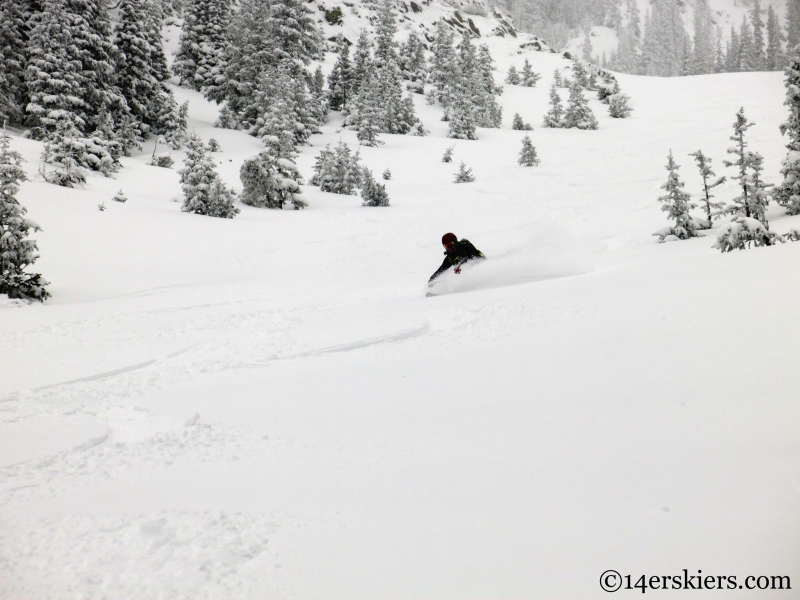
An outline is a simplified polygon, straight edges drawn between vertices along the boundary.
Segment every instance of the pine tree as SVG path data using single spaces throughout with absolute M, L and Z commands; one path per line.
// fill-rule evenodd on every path
M 243 186 L 241 199 L 244 204 L 262 208 L 282 209 L 286 203 L 291 203 L 296 210 L 307 206 L 306 202 L 300 198 L 302 192 L 300 188 L 301 177 L 294 162 L 286 158 L 279 158 L 272 149 L 268 148 L 252 158 L 244 161 L 240 170 L 240 176 Z
M 758 63 L 756 59 L 757 54 L 751 28 L 749 23 L 746 17 L 744 17 L 739 32 L 739 43 L 738 70 L 744 72 L 754 71 L 758 70 Z
M 446 148 L 445 152 L 442 158 L 442 162 L 448 163 L 452 162 L 452 158 L 454 146 L 449 146 L 451 147 Z
M 311 60 L 318 57 L 320 52 L 319 42 L 320 38 L 319 31 L 315 24 L 313 15 L 302 0 L 282 0 L 271 3 L 269 15 L 265 25 L 277 62 L 289 60 L 301 65 L 308 65 Z
M 522 118 L 519 113 L 515 113 L 512 124 L 512 129 L 517 130 L 531 130 L 534 128 L 529 124 L 524 122 Z
M 786 5 L 787 10 L 786 15 L 786 31 L 787 53 L 793 53 L 794 49 L 800 42 L 800 1 L 796 0 L 787 0 Z
M 224 84 L 206 95 L 213 101 L 225 104 L 220 114 L 219 124 L 223 126 L 251 130 L 258 127 L 256 122 L 261 116 L 263 111 L 256 96 L 265 85 L 263 79 L 282 73 L 293 79 L 308 92 L 308 83 L 304 75 L 304 66 L 319 55 L 319 33 L 308 8 L 298 0 L 284 0 L 268 3 L 261 0 L 242 0 L 240 10 L 236 13 L 229 30 L 229 44 L 227 48 L 227 65 L 224 75 Z
M 695 73 L 702 74 L 713 72 L 714 60 L 714 30 L 708 0 L 697 0 L 694 13 L 694 55 L 693 60 Z
M 457 99 L 452 108 L 449 124 L 449 128 L 448 137 L 455 139 L 477 140 L 476 127 L 471 103 L 462 96 Z
M 614 118 L 626 118 L 631 115 L 632 110 L 628 103 L 630 98 L 627 94 L 617 93 L 612 95 L 608 98 L 609 102 L 609 115 Z
M 383 179 L 386 180 L 390 180 L 392 179 L 392 175 L 390 170 L 388 167 L 382 174 Z
M 768 7 L 766 28 L 767 34 L 767 44 L 765 61 L 766 61 L 765 67 L 767 71 L 781 70 L 786 62 L 782 47 L 782 43 L 786 39 L 782 31 L 772 5 Z
M 534 73 L 530 64 L 528 60 L 525 59 L 523 67 L 521 74 L 521 85 L 528 87 L 535 87 L 536 84 L 541 77 L 541 75 Z
M 543 124 L 545 127 L 554 128 L 563 127 L 564 111 L 561 98 L 555 80 L 550 90 L 550 109 L 546 115 L 545 115 Z
M 16 197 L 19 190 L 19 184 L 27 179 L 24 171 L 20 166 L 23 159 L 19 153 L 10 150 L 10 140 L 4 128 L 0 134 L 0 294 L 5 294 L 10 298 L 43 301 L 51 296 L 45 288 L 48 284 L 40 274 L 30 273 L 25 270 L 37 260 L 37 242 L 28 238 L 30 232 L 40 230 L 38 225 L 25 217 L 26 209 L 20 205 Z
M 361 29 L 356 45 L 353 58 L 351 95 L 355 95 L 359 90 L 361 86 L 368 78 L 371 72 L 373 66 L 372 55 L 372 45 L 369 39 L 366 29 Z
M 185 18 L 180 39 L 180 45 L 173 66 L 173 71 L 180 79 L 180 85 L 198 91 L 203 91 L 210 86 L 221 85 L 226 65 L 225 51 L 226 41 L 225 33 L 230 21 L 230 0 L 190 0 L 184 10 Z
M 570 89 L 570 95 L 568 105 L 563 118 L 563 126 L 567 128 L 576 128 L 590 130 L 598 129 L 598 123 L 583 93 L 582 87 L 576 79 Z
M 328 146 L 321 152 L 316 161 L 314 168 L 315 174 L 311 181 L 312 185 L 320 185 L 320 191 L 341 194 L 354 195 L 361 180 L 361 168 L 359 164 L 360 158 L 358 153 L 352 155 L 348 145 L 340 141 L 336 148 L 332 149 Z
M 117 71 L 119 85 L 134 120 L 137 140 L 142 140 L 148 133 L 167 135 L 176 140 L 183 133 L 174 129 L 180 127 L 182 121 L 178 106 L 167 84 L 169 76 L 159 31 L 154 31 L 158 25 L 153 19 L 153 0 L 122 0 L 120 6 L 120 20 L 116 33 L 119 56 Z
M 765 225 L 756 219 L 739 215 L 730 222 L 721 226 L 717 234 L 717 240 L 713 247 L 720 249 L 724 253 L 736 249 L 743 250 L 748 248 L 752 245 L 759 246 L 769 246 L 785 241 L 781 236 L 769 231 Z M 795 231 L 786 236 L 790 239 L 797 236 Z
M 748 145 L 745 139 L 746 130 L 756 124 L 747 120 L 743 107 L 736 114 L 736 121 L 733 125 L 735 134 L 729 138 L 737 145 L 728 149 L 728 153 L 737 156 L 736 162 L 723 161 L 726 167 L 737 167 L 738 174 L 731 178 L 740 182 L 742 193 L 733 199 L 734 205 L 729 208 L 728 212 L 754 218 L 767 225 L 764 215 L 768 201 L 767 186 L 760 180 L 763 158 L 760 154 L 747 150 Z
M 0 6 L 0 122 L 8 122 L 18 124 L 23 122 L 27 101 L 27 91 L 24 78 L 25 65 L 27 61 L 27 51 L 26 47 L 27 29 L 26 16 L 21 4 L 16 2 L 3 2 Z
M 338 48 L 338 55 L 337 60 L 331 72 L 328 77 L 330 108 L 334 110 L 341 110 L 348 100 L 352 92 L 352 68 L 349 53 L 349 46 L 344 37 L 340 35 L 337 40 Z
M 120 189 L 115 195 L 112 199 L 112 201 L 117 201 L 115 202 L 123 203 L 127 202 L 128 199 L 122 190 Z
M 783 175 L 783 181 L 777 185 L 774 196 L 777 202 L 787 208 L 787 214 L 792 215 L 800 214 L 800 51 L 795 47 L 795 52 L 785 71 L 786 98 L 783 104 L 789 107 L 789 119 L 781 125 L 781 133 L 789 138 L 787 145 L 788 153 L 782 164 L 781 174 Z
M 690 195 L 683 191 L 684 184 L 680 179 L 677 172 L 680 167 L 674 162 L 672 151 L 670 151 L 666 167 L 669 173 L 667 182 L 661 186 L 667 193 L 657 199 L 663 203 L 661 209 L 667 213 L 669 218 L 675 220 L 675 225 L 667 232 L 663 230 L 657 234 L 663 239 L 668 235 L 673 235 L 679 239 L 686 239 L 697 236 L 695 225 L 688 211 L 696 206 L 691 201 Z
M 428 80 L 433 86 L 432 93 L 439 102 L 446 104 L 445 95 L 452 87 L 456 78 L 456 59 L 453 44 L 453 34 L 443 19 L 438 22 L 432 48 L 432 61 Z
M 580 87 L 585 88 L 589 88 L 589 81 L 587 71 L 585 65 L 580 61 L 575 60 L 572 66 L 573 80 L 573 84 L 577 83 Z
M 59 120 L 69 118 L 73 127 L 78 131 L 87 126 L 84 116 L 87 111 L 82 89 L 86 82 L 81 71 L 79 57 L 75 55 L 75 41 L 72 28 L 68 26 L 70 16 L 64 8 L 64 0 L 45 0 L 43 9 L 30 35 L 28 46 L 30 57 L 25 75 L 30 101 L 26 108 L 32 138 L 40 140 L 50 139 L 55 135 Z M 69 117 L 62 117 L 63 113 L 68 113 Z
M 553 86 L 557 87 L 558 88 L 564 87 L 564 83 L 559 70 L 557 68 L 554 72 L 553 77 Z
M 590 30 L 588 27 L 585 32 L 584 40 L 581 49 L 581 56 L 584 61 L 589 62 L 593 62 L 592 51 L 593 50 L 590 35 Z
M 741 47 L 738 33 L 732 25 L 729 39 L 727 43 L 725 57 L 725 72 L 737 72 L 741 70 Z
M 380 184 L 376 182 L 372 173 L 369 169 L 365 168 L 362 171 L 361 195 L 363 206 L 389 206 L 389 198 L 384 184 Z
M 509 68 L 506 79 L 505 78 L 505 83 L 511 85 L 519 85 L 521 81 L 520 76 L 516 69 L 516 67 L 512 64 Z
M 384 143 L 379 139 L 378 135 L 382 129 L 380 103 L 381 99 L 378 95 L 377 90 L 377 79 L 373 77 L 367 81 L 366 85 L 362 87 L 359 96 L 360 102 L 358 110 L 357 123 L 358 130 L 357 135 L 360 144 L 371 147 L 375 147 Z
M 56 130 L 44 144 L 42 159 L 43 163 L 57 166 L 56 172 L 47 173 L 45 165 L 41 168 L 46 180 L 56 185 L 70 188 L 86 183 L 86 177 L 82 167 L 87 164 L 88 158 L 85 145 L 74 123 L 75 116 L 65 111 L 56 116 Z
M 413 88 L 421 93 L 422 87 L 427 78 L 425 48 L 422 41 L 416 31 L 412 31 L 409 35 L 405 43 L 401 45 L 399 55 L 400 65 L 403 77 L 405 79 L 418 84 L 420 86 Z
M 472 182 L 476 181 L 472 173 L 472 169 L 466 167 L 465 163 L 462 160 L 458 171 L 455 175 L 454 183 Z
M 725 202 L 712 202 L 713 195 L 711 193 L 712 190 L 725 182 L 726 178 L 725 176 L 715 179 L 715 174 L 711 167 L 711 159 L 703 154 L 701 149 L 689 155 L 695 158 L 699 170 L 703 181 L 703 200 L 705 205 L 707 220 L 707 227 L 710 228 L 714 219 L 719 217 L 725 205 Z
M 241 211 L 232 205 L 235 197 L 233 192 L 227 188 L 216 173 L 213 159 L 206 154 L 206 146 L 198 136 L 192 134 L 188 142 L 184 168 L 180 170 L 180 179 L 185 197 L 181 211 L 221 218 L 232 218 Z
M 761 8 L 760 0 L 755 0 L 753 8 L 750 12 L 753 35 L 753 44 L 748 62 L 752 67 L 752 71 L 759 71 L 764 70 L 766 63 L 766 59 L 764 49 L 764 23 L 761 16 L 763 12 Z
M 520 158 L 518 159 L 518 163 L 523 166 L 529 166 L 527 167 L 538 165 L 540 162 L 538 158 L 536 150 L 531 141 L 530 137 L 527 134 L 522 141 L 522 149 L 520 153 Z

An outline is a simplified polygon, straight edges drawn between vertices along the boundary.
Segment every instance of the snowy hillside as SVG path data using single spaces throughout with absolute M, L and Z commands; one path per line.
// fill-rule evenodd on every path
M 729 39 L 732 25 L 738 30 L 744 18 L 749 15 L 753 7 L 753 0 L 707 0 L 714 26 L 719 28 L 722 37 L 723 43 Z M 617 33 L 612 28 L 595 25 L 590 30 L 593 56 L 600 58 L 604 53 L 607 58 L 618 49 Z M 575 32 L 579 34 L 570 39 L 564 48 L 555 48 L 560 51 L 569 52 L 576 56 L 581 56 L 581 48 L 584 42 L 585 36 L 582 32 Z M 683 21 L 685 29 L 689 32 L 693 32 L 693 27 L 695 8 L 695 0 L 690 0 L 680 5 L 684 7 L 683 14 Z M 763 0 L 760 7 L 765 11 L 771 5 L 781 19 L 785 18 L 786 6 L 785 1 Z M 636 0 L 641 16 L 646 14 L 650 4 L 650 0 Z
M 12 147 L 28 161 L 19 199 L 40 227 L 37 269 L 50 283 L 52 298 L 43 304 L 0 301 L 0 598 L 372 599 L 605 598 L 598 579 L 608 568 L 633 576 L 696 574 L 791 577 L 792 590 L 741 593 L 754 598 L 800 598 L 800 370 L 800 242 L 722 254 L 712 247 L 717 227 L 687 241 L 659 244 L 652 233 L 668 223 L 658 203 L 670 149 L 695 200 L 702 186 L 690 153 L 702 149 L 720 176 L 739 107 L 757 124 L 747 132 L 750 148 L 764 155 L 764 179 L 775 184 L 786 149 L 778 127 L 786 118 L 782 73 L 736 73 L 680 78 L 617 76 L 635 111 L 628 119 L 613 119 L 594 93 L 586 93 L 600 124 L 597 131 L 542 128 L 553 71 L 573 63 L 522 35 L 491 35 L 501 20 L 465 4 L 458 13 L 480 31 L 495 60 L 497 84 L 526 58 L 543 77 L 535 87 L 504 86 L 502 128 L 478 130 L 478 141 L 449 139 L 441 108 L 412 95 L 428 137 L 381 134 L 384 146 L 360 148 L 362 160 L 377 175 L 390 168 L 389 208 L 363 207 L 360 197 L 327 193 L 305 184 L 305 210 L 272 210 L 237 204 L 241 212 L 231 220 L 181 213 L 180 149 L 172 169 L 149 166 L 153 140 L 110 178 L 91 172 L 84 188 L 68 189 L 45 183 L 37 172 L 43 145 L 12 131 Z M 215 128 L 219 108 L 195 92 L 173 86 L 177 103 L 189 102 L 189 130 L 222 146 L 212 156 L 223 182 L 240 192 L 239 168 L 264 145 L 246 132 Z M 450 231 L 473 242 L 489 259 L 443 281 L 437 297 L 425 297 L 427 279 L 442 261 L 441 235 Z M 334 111 L 296 160 L 307 181 L 320 150 L 341 140 L 356 148 L 356 132 L 343 127 L 341 114 Z M 353 42 L 369 11 L 359 5 L 324 3 L 325 10 L 342 7 L 343 25 L 331 25 L 319 10 L 326 38 L 341 32 Z M 404 12 L 398 39 L 413 27 L 427 32 L 446 9 L 435 1 Z M 800 228 L 800 218 L 773 204 L 767 214 L 773 232 Z M 523 135 L 529 133 L 542 163 L 529 169 L 517 163 Z M 477 178 L 473 183 L 452 183 L 462 159 Z M 684 598 L 729 598 L 733 592 L 707 589 Z M 511 129 L 515 112 L 535 127 L 530 133 Z M 729 202 L 738 184 L 730 179 L 715 192 Z M 170 27 L 167 48 L 176 49 L 178 31 Z M 328 52 L 323 69 L 329 73 L 336 55 Z M 440 159 L 454 145 L 452 164 Z M 111 201 L 121 188 L 128 202 Z

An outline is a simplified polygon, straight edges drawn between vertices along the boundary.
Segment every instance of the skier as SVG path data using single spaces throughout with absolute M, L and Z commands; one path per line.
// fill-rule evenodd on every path
M 429 278 L 429 283 L 446 271 L 453 266 L 455 274 L 460 274 L 462 265 L 471 260 L 481 260 L 486 258 L 482 252 L 466 239 L 458 240 L 456 235 L 452 233 L 446 233 L 442 238 L 442 243 L 445 249 L 445 258 L 442 264 L 436 272 Z

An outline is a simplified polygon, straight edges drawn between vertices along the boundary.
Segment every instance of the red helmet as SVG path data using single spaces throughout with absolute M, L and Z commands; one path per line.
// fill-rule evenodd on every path
M 442 240 L 442 244 L 445 245 L 451 242 L 456 242 L 457 240 L 457 236 L 453 233 L 447 233 L 443 235 Z

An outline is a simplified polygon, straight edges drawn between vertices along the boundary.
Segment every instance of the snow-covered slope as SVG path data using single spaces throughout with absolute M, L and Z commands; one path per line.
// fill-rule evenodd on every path
M 709 237 L 658 245 L 650 233 L 667 223 L 656 202 L 670 148 L 692 193 L 700 184 L 687 153 L 703 148 L 720 175 L 735 112 L 741 105 L 757 125 L 748 131 L 751 148 L 765 155 L 765 179 L 775 182 L 784 150 L 778 128 L 785 115 L 780 73 L 751 73 L 665 79 L 619 76 L 636 110 L 628 120 L 611 119 L 594 98 L 600 131 L 541 129 L 552 71 L 569 63 L 556 53 L 526 53 L 543 78 L 535 89 L 505 86 L 503 129 L 479 131 L 479 142 L 455 141 L 455 163 L 440 162 L 449 141 L 439 110 L 414 97 L 430 137 L 382 136 L 385 146 L 360 149 L 364 161 L 376 174 L 390 167 L 390 208 L 363 208 L 358 197 L 326 194 L 308 186 L 306 211 L 275 211 L 247 207 L 232 221 L 180 213 L 177 171 L 146 166 L 148 154 L 128 159 L 114 180 L 92 175 L 84 190 L 66 190 L 43 183 L 36 174 L 41 144 L 16 137 L 12 146 L 26 156 L 31 182 L 23 184 L 20 199 L 41 227 L 38 269 L 51 283 L 52 300 L 43 305 L 0 304 L 0 598 L 602 598 L 598 578 L 606 568 L 637 576 L 671 574 L 790 575 L 793 591 L 761 592 L 758 597 L 796 598 L 800 559 L 797 501 L 800 490 L 799 243 L 721 255 Z M 175 89 L 178 101 L 190 100 L 190 129 L 224 148 L 216 157 L 224 181 L 239 189 L 238 168 L 261 144 L 241 132 L 213 129 L 217 109 L 192 92 Z M 441 261 L 440 236 L 448 230 L 470 239 L 490 260 L 448 282 L 451 294 L 425 299 L 425 281 Z M 305 176 L 325 143 L 357 142 L 335 114 L 297 160 Z M 516 164 L 522 133 L 509 127 L 515 111 L 531 122 L 541 166 L 525 169 Z M 486 36 L 498 64 L 498 81 L 511 63 L 521 64 L 518 38 Z M 774 231 L 800 226 L 775 206 L 768 214 Z M 461 159 L 475 171 L 476 182 L 456 185 L 451 180 Z M 735 195 L 731 182 L 717 192 L 722 200 Z M 702 598 L 722 598 L 731 592 L 703 590 Z M 129 199 L 124 205 L 110 200 L 121 187 Z
M 744 18 L 749 16 L 754 4 L 751 0 L 708 0 L 708 4 L 711 11 L 713 21 L 722 35 L 723 45 L 729 38 L 732 25 L 738 32 Z M 618 40 L 615 30 L 611 28 L 595 25 L 590 28 L 590 39 L 592 43 L 592 55 L 598 59 L 604 54 L 608 58 L 617 50 Z M 684 8 L 683 17 L 684 28 L 690 35 L 694 35 L 694 8 L 696 3 L 692 0 L 682 3 Z M 580 58 L 585 36 L 584 32 L 576 31 L 577 36 L 569 40 L 565 47 L 557 50 L 568 52 Z M 761 7 L 764 12 L 762 20 L 766 19 L 766 11 L 771 4 L 782 24 L 785 17 L 786 7 L 785 2 L 765 0 L 761 2 Z M 650 0 L 637 0 L 639 9 L 643 19 L 649 8 Z

